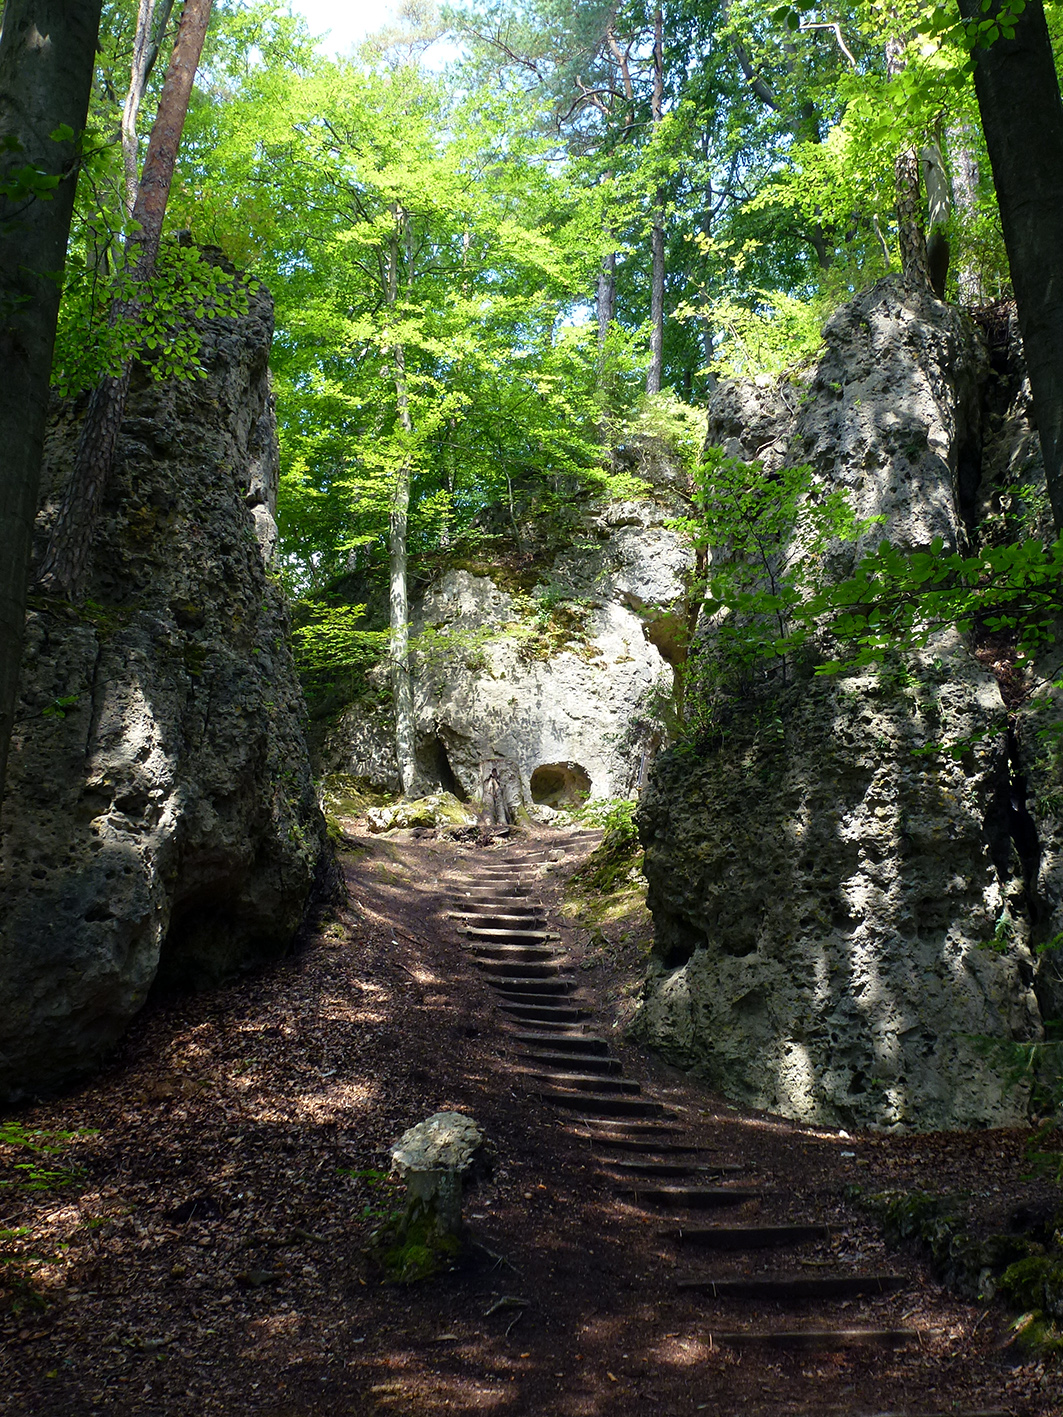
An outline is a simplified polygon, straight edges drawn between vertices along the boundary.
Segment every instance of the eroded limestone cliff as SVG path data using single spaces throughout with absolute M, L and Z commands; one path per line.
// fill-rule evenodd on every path
M 906 655 L 889 669 L 832 680 L 808 679 L 779 694 L 770 712 L 735 716 L 715 746 L 661 757 L 639 812 L 657 940 L 637 1027 L 643 1040 L 741 1101 L 813 1122 L 931 1128 L 1010 1124 L 1025 1115 L 1025 1094 L 1007 1086 L 981 1040 L 1036 1040 L 1051 1010 L 1050 972 L 1033 948 L 1061 929 L 1059 759 L 1032 730 L 1023 703 L 1004 704 L 989 650 L 945 630 L 926 651 Z M 709 442 L 769 467 L 809 462 L 825 485 L 845 487 L 859 515 L 884 518 L 866 538 L 915 549 L 940 536 L 949 550 L 996 531 L 1006 484 L 1037 481 L 1020 389 L 992 419 L 983 416 L 988 368 L 984 340 L 968 319 L 929 296 L 887 279 L 843 308 L 827 326 L 825 352 L 807 390 L 734 382 L 719 389 L 710 410 Z M 962 756 L 914 751 L 942 741 L 967 744 Z
M 675 655 L 695 556 L 687 540 L 669 525 L 679 506 L 667 480 L 676 474 L 641 457 L 637 471 L 656 477 L 643 499 L 586 505 L 569 544 L 549 554 L 526 578 L 537 583 L 525 592 L 510 584 L 503 568 L 494 577 L 452 568 L 415 596 L 412 608 L 415 651 L 413 658 L 419 792 L 445 788 L 465 800 L 480 797 L 484 767 L 497 766 L 511 811 L 572 805 L 589 797 L 628 796 L 636 787 L 647 753 L 655 747 L 657 712 L 673 691 L 670 656 Z M 373 702 L 350 704 L 329 726 L 320 752 L 323 771 L 351 774 L 387 791 L 398 790 L 392 713 Z
M 0 1096 L 14 1098 L 50 1087 L 97 1063 L 159 982 L 207 985 L 284 951 L 292 943 L 315 881 L 328 873 L 327 845 L 305 751 L 302 696 L 286 642 L 286 607 L 265 569 L 275 536 L 276 448 L 267 364 L 272 330 L 272 301 L 259 286 L 244 318 L 206 322 L 203 338 L 204 379 L 162 386 L 135 380 L 95 547 L 87 602 L 79 609 L 37 599 L 29 613 L 19 709 L 3 806 L 0 912 Z M 47 447 L 46 511 L 73 458 L 81 405 L 58 408 Z

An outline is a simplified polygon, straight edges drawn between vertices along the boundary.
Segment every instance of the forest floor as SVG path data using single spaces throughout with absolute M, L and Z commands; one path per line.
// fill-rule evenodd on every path
M 980 1197 L 986 1223 L 1005 1224 L 1009 1207 L 1046 1205 L 1044 1184 L 1027 1180 L 1021 1132 L 917 1135 L 843 1134 L 741 1110 L 623 1040 L 642 942 L 610 938 L 610 924 L 581 929 L 562 916 L 564 878 L 592 841 L 543 877 L 540 897 L 571 953 L 596 1019 L 630 1076 L 676 1111 L 692 1138 L 748 1168 L 773 1196 L 740 1212 L 755 1222 L 803 1218 L 831 1222 L 838 1229 L 801 1252 L 809 1268 L 842 1260 L 905 1276 L 902 1292 L 835 1306 L 834 1320 L 916 1328 L 919 1342 L 905 1348 L 799 1352 L 730 1348 L 712 1335 L 780 1315 L 677 1291 L 675 1278 L 707 1264 L 660 1235 L 664 1219 L 606 1181 L 571 1121 L 540 1098 L 514 1057 L 512 1039 L 486 985 L 469 965 L 451 909 L 455 878 L 485 861 L 552 840 L 546 828 L 516 844 L 351 836 L 343 853 L 350 905 L 295 957 L 221 991 L 150 1006 L 102 1072 L 86 1084 L 7 1118 L 32 1133 L 73 1133 L 28 1174 L 26 1148 L 0 1148 L 6 1169 L 0 1214 L 8 1257 L 6 1308 L 0 1308 L 0 1410 L 3 1414 L 314 1417 L 482 1412 L 504 1417 L 630 1417 L 634 1414 L 828 1414 L 988 1412 L 1040 1417 L 1063 1413 L 1063 1374 L 1010 1344 L 1006 1310 L 963 1302 L 938 1285 L 915 1253 L 887 1253 L 877 1227 L 843 1201 L 848 1184 L 962 1190 Z M 365 1261 L 369 1233 L 393 1204 L 387 1149 L 405 1129 L 440 1108 L 471 1113 L 498 1154 L 495 1174 L 467 1197 L 466 1218 L 481 1247 L 466 1268 L 410 1288 L 383 1284 Z

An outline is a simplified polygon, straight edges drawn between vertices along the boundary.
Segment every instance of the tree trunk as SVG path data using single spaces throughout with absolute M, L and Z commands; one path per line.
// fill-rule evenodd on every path
M 141 290 L 154 272 L 168 197 L 190 95 L 211 12 L 211 0 L 186 0 L 166 75 L 133 210 L 134 229 L 127 244 L 126 265 L 132 289 L 115 304 L 115 316 L 136 319 L 141 309 Z M 120 376 L 103 378 L 95 388 L 81 430 L 75 461 L 38 578 L 42 589 L 74 599 L 79 597 L 87 569 L 96 521 L 113 460 L 129 385 L 131 366 L 128 362 Z
M 951 253 L 947 232 L 947 226 L 952 210 L 951 191 L 939 143 L 935 141 L 926 145 L 919 154 L 928 208 L 927 262 L 928 276 L 931 287 L 939 299 L 944 298 Z
M 659 186 L 656 193 L 651 238 L 651 304 L 650 359 L 646 381 L 646 393 L 651 394 L 659 393 L 662 387 L 665 261 L 664 208 L 664 191 Z M 653 85 L 651 104 L 652 123 L 655 129 L 661 124 L 663 109 L 663 8 L 658 4 L 654 14 Z
M 396 467 L 389 518 L 389 590 L 391 683 L 395 716 L 396 756 L 403 795 L 410 793 L 415 777 L 414 716 L 409 657 L 409 631 L 407 553 L 408 516 L 411 490 L 411 463 L 407 452 Z M 398 295 L 399 238 L 401 233 L 409 246 L 411 233 L 408 216 L 397 204 L 393 210 L 395 225 L 388 251 L 387 298 L 390 308 L 396 306 Z M 406 377 L 405 350 L 402 342 L 397 342 L 389 349 L 393 363 L 397 413 L 406 436 L 413 432 Z
M 396 471 L 389 518 L 391 678 L 396 728 L 396 754 L 403 795 L 409 794 L 415 776 L 413 704 L 409 657 L 409 629 L 407 575 L 407 534 L 410 497 L 410 464 L 404 460 Z M 396 366 L 396 388 L 405 388 L 401 349 L 392 351 Z
M 140 0 L 135 34 L 130 83 L 123 109 L 121 125 L 121 135 L 127 216 L 133 217 L 139 186 L 139 169 L 136 124 L 147 83 L 158 56 L 160 46 L 173 6 L 173 0 Z
M 968 124 L 956 124 L 947 129 L 947 142 L 952 172 L 952 191 L 955 206 L 966 221 L 973 221 L 977 211 L 980 174 L 973 150 L 973 132 Z M 957 270 L 957 280 L 960 304 L 974 306 L 982 304 L 985 298 L 981 282 L 981 272 L 968 258 Z
M 596 307 L 597 307 L 598 341 L 599 353 L 604 353 L 609 328 L 615 317 L 616 293 L 616 252 L 609 252 L 603 259 L 598 278 Z
M 18 682 L 33 524 L 38 505 L 39 481 L 60 290 L 57 274 L 63 271 L 74 201 L 77 172 L 77 141 L 55 141 L 49 135 L 63 125 L 79 136 L 85 129 L 102 0 L 6 0 L 0 37 L 0 139 L 16 140 L 18 147 L 1 154 L 0 180 L 12 182 L 23 168 L 60 179 L 46 201 L 31 192 L 0 199 L 0 444 L 3 460 L 0 476 L 0 797 L 2 792 Z
M 899 153 L 894 161 L 895 195 L 902 274 L 911 282 L 930 287 L 926 241 L 922 215 L 919 156 L 914 148 L 906 148 Z M 906 41 L 899 38 L 887 40 L 885 47 L 888 77 L 892 79 L 902 72 L 906 66 L 903 56 Z
M 997 195 L 1046 474 L 1056 531 L 1063 534 L 1063 109 L 1050 41 L 1041 0 L 1027 0 L 1011 40 L 1001 37 L 987 49 L 975 51 L 974 81 Z M 960 0 L 961 15 L 968 21 L 983 18 L 979 0 Z

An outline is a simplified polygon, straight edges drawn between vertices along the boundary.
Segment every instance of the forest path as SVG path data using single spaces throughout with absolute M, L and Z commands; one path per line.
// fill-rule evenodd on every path
M 739 1110 L 622 1040 L 633 980 L 560 911 L 565 879 L 597 837 L 544 830 L 485 847 L 406 833 L 366 838 L 355 825 L 342 853 L 351 907 L 293 959 L 229 988 L 147 1010 L 105 1072 L 84 1087 L 18 1114 L 25 1128 L 96 1130 L 73 1140 L 61 1159 L 74 1178 L 53 1191 L 3 1190 L 0 1226 L 24 1226 L 43 1263 L 32 1274 L 48 1304 L 0 1322 L 0 1410 L 3 1414 L 318 1417 L 487 1413 L 508 1417 L 629 1417 L 633 1414 L 914 1414 L 976 1412 L 1045 1417 L 1060 1413 L 1052 1372 L 1001 1347 L 1003 1314 L 963 1303 L 938 1287 L 914 1257 L 887 1253 L 876 1229 L 841 1200 L 846 1183 L 929 1185 L 972 1176 L 1014 1200 L 1023 1166 L 1021 1133 L 930 1138 L 852 1137 Z M 388 1145 L 408 1126 L 445 1107 L 471 1113 L 497 1148 L 496 1174 L 468 1195 L 465 1210 L 479 1258 L 458 1272 L 407 1289 L 380 1284 L 364 1261 L 370 1230 L 396 1201 L 385 1175 Z

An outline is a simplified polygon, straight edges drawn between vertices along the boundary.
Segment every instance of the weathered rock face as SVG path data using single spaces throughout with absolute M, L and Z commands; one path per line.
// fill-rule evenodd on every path
M 480 796 L 484 765 L 498 766 L 509 807 L 560 807 L 588 797 L 626 795 L 636 784 L 643 755 L 653 735 L 654 697 L 670 694 L 678 615 L 686 593 L 694 555 L 681 536 L 664 525 L 672 511 L 650 500 L 610 504 L 589 522 L 583 543 L 556 555 L 539 596 L 518 598 L 488 577 L 452 569 L 428 589 L 413 607 L 412 620 L 420 648 L 414 657 L 419 791 L 442 787 L 464 799 Z M 351 773 L 387 790 L 398 790 L 390 715 L 356 704 L 347 709 L 330 732 L 322 757 L 324 770 Z M 559 644 L 550 608 L 556 604 L 577 608 L 579 621 Z
M 1041 1036 L 1026 884 L 1030 866 L 1024 812 L 1016 807 L 1012 741 L 996 680 L 951 632 L 882 673 L 801 682 L 777 699 L 773 713 L 730 724 L 721 745 L 699 756 L 668 754 L 659 762 L 639 813 L 657 942 L 637 1026 L 644 1040 L 741 1101 L 801 1119 L 848 1125 L 908 1125 L 924 1128 L 1007 1124 L 1023 1115 L 1024 1096 L 1005 1087 L 976 1038 L 1028 1040 Z M 710 411 L 710 439 L 749 459 L 772 440 L 768 461 L 810 462 L 826 483 L 847 487 L 858 513 L 886 518 L 869 536 L 914 549 L 941 535 L 947 548 L 963 544 L 979 489 L 978 395 L 985 368 L 984 346 L 956 311 L 888 280 L 843 308 L 826 329 L 827 348 L 803 405 L 788 392 L 734 384 L 721 388 Z M 969 743 L 961 758 L 913 751 L 944 740 Z
M 0 897 L 0 1094 L 10 1098 L 43 1090 L 93 1065 L 127 1025 L 156 981 L 205 985 L 285 951 L 296 933 L 315 878 L 328 861 L 323 822 L 316 804 L 304 741 L 302 696 L 286 644 L 286 606 L 267 578 L 263 558 L 272 546 L 276 451 L 267 367 L 273 304 L 260 288 L 245 318 L 212 322 L 205 330 L 203 380 L 159 387 L 142 382 L 132 393 L 94 552 L 88 601 L 82 610 L 36 601 L 29 615 L 19 709 L 3 807 Z M 80 409 L 62 408 L 53 426 L 47 450 L 46 489 L 59 488 L 73 457 Z

